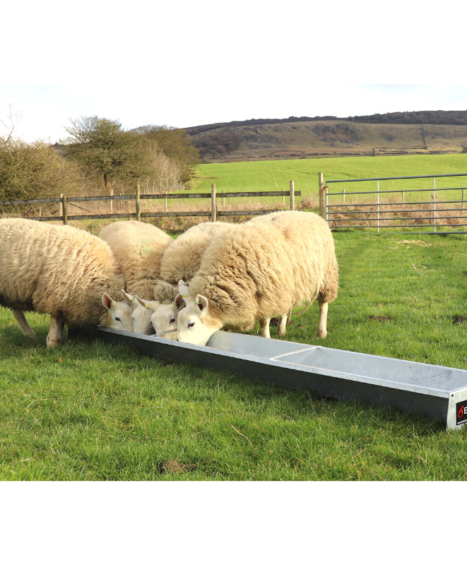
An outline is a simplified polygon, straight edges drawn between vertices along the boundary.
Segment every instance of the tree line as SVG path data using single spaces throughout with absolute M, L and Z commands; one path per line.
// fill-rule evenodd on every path
M 74 194 L 108 193 L 113 190 L 123 194 L 134 191 L 135 183 L 151 190 L 167 190 L 187 184 L 194 174 L 194 165 L 199 162 L 199 153 L 184 130 L 164 126 L 148 125 L 126 131 L 119 121 L 92 116 L 70 120 L 71 125 L 65 129 L 68 136 L 52 146 L 45 141 L 25 142 L 15 135 L 13 122 L 6 127 L 7 132 L 0 136 L 0 200 L 8 200 L 56 197 L 61 193 Z

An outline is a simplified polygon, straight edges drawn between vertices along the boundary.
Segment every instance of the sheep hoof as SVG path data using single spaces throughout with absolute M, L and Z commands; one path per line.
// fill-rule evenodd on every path
M 327 334 L 327 332 L 325 331 L 321 332 L 319 330 L 316 337 L 319 338 L 326 338 Z

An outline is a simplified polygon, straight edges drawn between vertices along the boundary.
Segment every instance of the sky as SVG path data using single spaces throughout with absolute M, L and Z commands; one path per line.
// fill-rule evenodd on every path
M 79 4 L 45 0 L 41 3 L 22 0 L 1 7 L 0 60 L 0 120 L 3 133 L 10 127 L 10 110 L 17 135 L 27 140 L 44 139 L 54 142 L 67 136 L 66 127 L 79 116 L 97 116 L 117 120 L 127 129 L 149 124 L 183 127 L 256 118 L 284 118 L 295 116 L 335 115 L 339 117 L 398 111 L 467 109 L 467 81 L 463 84 L 464 21 L 449 10 L 434 9 L 420 3 L 395 0 L 390 6 L 353 2 L 314 3 L 290 0 L 286 3 L 238 0 L 234 5 L 211 0 L 163 2 L 82 0 Z

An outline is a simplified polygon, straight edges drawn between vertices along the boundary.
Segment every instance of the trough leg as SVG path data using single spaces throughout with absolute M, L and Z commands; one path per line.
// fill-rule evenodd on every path
M 284 336 L 286 333 L 286 327 L 288 318 L 288 314 L 283 314 L 281 317 L 281 321 L 279 326 L 278 333 L 279 336 Z
M 327 335 L 327 319 L 328 307 L 328 303 L 324 302 L 319 302 L 319 322 L 317 336 L 319 338 L 325 338 Z
M 261 331 L 262 337 L 269 338 L 270 338 L 270 331 L 269 326 L 270 322 L 270 318 L 267 318 L 259 320 Z
M 33 329 L 29 325 L 26 319 L 23 311 L 19 310 L 13 310 L 12 308 L 12 312 L 20 327 L 24 335 L 33 339 L 38 339 Z
M 51 320 L 49 332 L 46 340 L 47 348 L 54 348 L 58 343 L 62 343 L 63 327 L 63 322 L 60 316 L 51 316 Z

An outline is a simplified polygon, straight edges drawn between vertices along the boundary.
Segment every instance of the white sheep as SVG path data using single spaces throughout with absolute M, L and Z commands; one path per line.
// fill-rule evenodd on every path
M 178 283 L 180 279 L 190 281 L 199 268 L 203 254 L 215 236 L 232 228 L 232 224 L 217 222 L 206 222 L 192 227 L 174 241 L 165 251 L 161 262 L 160 275 L 161 279 L 154 287 L 154 300 L 149 305 L 145 303 L 145 309 L 151 312 L 151 321 L 157 335 L 169 339 L 177 339 L 176 326 L 178 312 L 185 304 L 182 298 L 176 299 L 179 292 Z
M 83 230 L 67 226 L 55 226 L 24 219 L 1 219 L 0 224 L 0 305 L 11 309 L 24 334 L 30 337 L 36 337 L 24 318 L 24 311 L 34 311 L 51 315 L 51 322 L 47 340 L 47 348 L 62 342 L 64 323 L 69 327 L 87 325 L 99 325 L 132 331 L 131 308 L 124 302 L 114 302 L 110 296 L 118 294 L 125 282 L 108 244 Z
M 137 221 L 118 221 L 107 226 L 101 230 L 99 237 L 108 243 L 119 265 L 125 280 L 125 288 L 126 292 L 122 290 L 122 296 L 132 307 L 133 332 L 140 334 L 153 334 L 154 330 L 150 320 L 152 312 L 146 308 L 145 304 L 152 301 L 154 297 L 154 285 L 160 278 L 161 261 L 164 253 L 174 240 L 162 230 L 150 224 Z M 138 302 L 137 297 L 143 300 Z
M 251 330 L 258 319 L 264 325 L 272 316 L 290 311 L 294 307 L 318 299 L 320 314 L 317 337 L 326 337 L 328 303 L 337 298 L 338 278 L 338 269 L 332 234 L 325 220 L 316 214 L 304 212 L 283 212 L 275 214 L 270 222 L 250 222 L 214 238 L 203 256 L 200 268 L 189 284 L 189 298 L 178 316 L 178 340 L 204 346 L 213 333 L 227 324 L 244 331 Z

